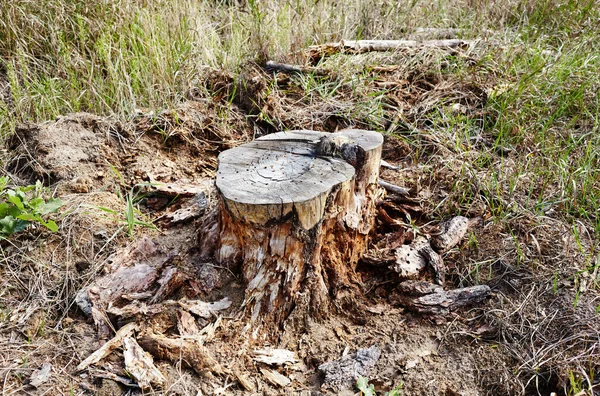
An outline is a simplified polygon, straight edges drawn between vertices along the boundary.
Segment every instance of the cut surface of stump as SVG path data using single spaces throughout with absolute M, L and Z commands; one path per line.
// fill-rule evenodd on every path
M 218 261 L 229 264 L 241 264 L 246 287 L 244 306 L 250 311 L 253 322 L 259 318 L 281 325 L 294 308 L 315 317 L 322 316 L 330 309 L 330 299 L 351 298 L 359 289 L 360 280 L 355 271 L 356 264 L 367 247 L 368 234 L 374 222 L 375 202 L 381 192 L 377 185 L 383 138 L 378 132 L 359 130 L 347 130 L 337 133 L 326 133 L 302 130 L 281 132 L 265 136 L 247 144 L 220 153 L 216 184 L 220 197 L 219 216 L 219 239 L 216 253 Z

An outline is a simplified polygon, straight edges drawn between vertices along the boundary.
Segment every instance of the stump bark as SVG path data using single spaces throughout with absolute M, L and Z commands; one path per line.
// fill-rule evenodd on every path
M 378 186 L 379 168 L 383 139 L 379 133 L 361 130 L 347 130 L 337 133 L 325 133 L 302 130 L 271 134 L 220 154 L 216 183 L 220 198 L 218 219 L 219 233 L 216 255 L 219 262 L 229 264 L 240 264 L 246 285 L 244 306 L 253 321 L 269 321 L 277 325 L 283 324 L 293 310 L 307 314 L 314 318 L 321 318 L 330 310 L 332 300 L 351 299 L 360 289 L 361 281 L 355 270 L 357 262 L 366 249 L 375 214 L 375 203 L 382 193 Z

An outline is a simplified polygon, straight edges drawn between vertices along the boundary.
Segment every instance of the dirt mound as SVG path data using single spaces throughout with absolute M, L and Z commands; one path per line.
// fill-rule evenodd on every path
M 174 110 L 140 115 L 133 122 L 124 123 L 83 113 L 72 114 L 41 125 L 20 125 L 8 145 L 15 155 L 7 165 L 8 171 L 26 181 L 43 180 L 46 184 L 55 186 L 59 193 L 83 193 L 111 188 L 116 185 L 130 187 L 142 183 L 198 182 L 216 170 L 216 155 L 223 149 L 250 139 L 251 135 L 248 126 L 235 111 L 221 118 L 217 115 L 218 107 L 202 102 L 189 102 Z

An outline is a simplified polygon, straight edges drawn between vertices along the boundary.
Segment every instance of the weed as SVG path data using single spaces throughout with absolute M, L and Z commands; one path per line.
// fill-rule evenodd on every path
M 360 377 L 357 379 L 356 386 L 360 391 L 361 396 L 376 396 L 376 392 L 374 384 L 370 384 L 368 378 L 364 377 Z M 385 392 L 384 396 L 401 396 L 401 390 L 403 385 L 402 381 L 398 386 L 389 392 Z
M 32 224 L 40 224 L 55 233 L 58 229 L 58 225 L 51 219 L 46 220 L 47 214 L 54 213 L 62 206 L 62 201 L 57 198 L 53 198 L 46 200 L 42 197 L 48 192 L 39 181 L 35 185 L 23 186 L 18 186 L 14 188 L 8 188 L 9 179 L 5 177 L 0 177 L 0 237 L 5 236 L 9 236 L 15 233 L 22 231 Z
M 137 206 L 137 204 L 143 197 L 134 191 L 147 184 L 138 184 L 130 189 L 127 193 L 125 197 L 122 197 L 119 191 L 119 195 L 125 200 L 125 208 L 121 213 L 112 209 L 104 207 L 97 207 L 101 210 L 114 216 L 114 221 L 125 224 L 126 226 L 127 234 L 133 238 L 135 226 L 139 226 L 156 229 L 156 226 L 150 222 L 142 220 L 143 215 Z

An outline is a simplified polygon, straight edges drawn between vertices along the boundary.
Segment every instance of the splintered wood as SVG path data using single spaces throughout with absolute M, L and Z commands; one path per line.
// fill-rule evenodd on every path
M 383 139 L 380 133 L 360 130 L 348 130 L 331 134 L 305 130 L 275 133 L 220 154 L 216 185 L 220 195 L 219 218 L 219 240 L 217 246 L 217 259 L 223 263 L 242 263 L 242 271 L 247 285 L 244 306 L 249 310 L 252 321 L 268 320 L 280 325 L 301 301 L 308 302 L 302 309 L 311 310 L 311 315 L 318 316 L 327 312 L 330 296 L 340 298 L 357 287 L 360 282 L 355 271 L 355 266 L 367 246 L 369 232 L 374 222 L 376 201 L 381 193 L 377 185 Z

